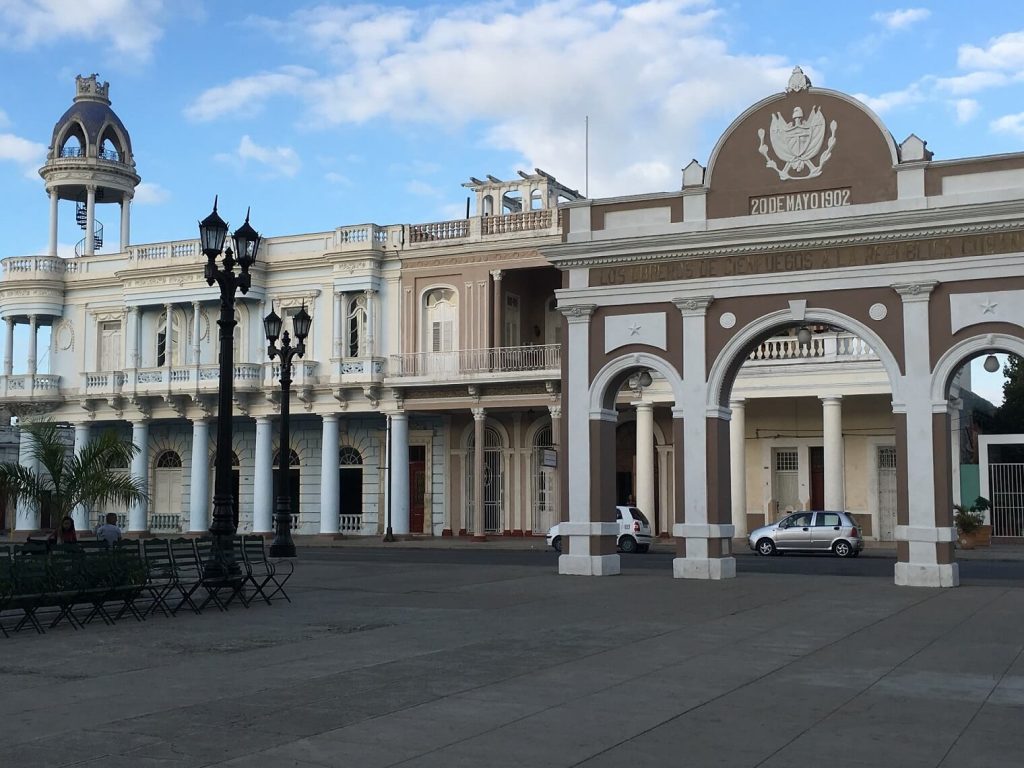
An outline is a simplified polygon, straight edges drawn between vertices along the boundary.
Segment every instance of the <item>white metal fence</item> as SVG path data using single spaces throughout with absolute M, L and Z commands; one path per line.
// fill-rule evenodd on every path
M 989 488 L 991 508 L 990 512 L 993 536 L 1011 536 L 1018 537 L 1024 535 L 1024 463 L 989 463 Z

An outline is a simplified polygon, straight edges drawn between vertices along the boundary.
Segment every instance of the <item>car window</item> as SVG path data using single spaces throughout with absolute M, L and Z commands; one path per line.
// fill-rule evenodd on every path
M 623 518 L 622 510 L 617 508 L 616 513 L 616 518 L 621 521 Z
M 838 513 L 823 512 L 817 514 L 817 526 L 822 526 L 833 527 L 841 525 L 840 517 Z
M 629 510 L 634 520 L 638 520 L 644 523 L 649 525 L 649 521 L 641 511 L 638 508 L 632 507 Z
M 789 520 L 789 523 L 787 527 L 805 527 L 811 525 L 812 517 L 812 513 L 801 513 L 792 516 Z

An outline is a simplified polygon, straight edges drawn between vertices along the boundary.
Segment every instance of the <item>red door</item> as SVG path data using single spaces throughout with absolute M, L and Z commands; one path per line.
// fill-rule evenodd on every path
M 810 501 L 812 510 L 824 510 L 824 464 L 823 447 L 810 447 Z
M 410 533 L 424 533 L 425 494 L 426 481 L 425 472 L 425 446 L 410 446 L 409 476 L 410 480 L 409 498 L 410 512 Z

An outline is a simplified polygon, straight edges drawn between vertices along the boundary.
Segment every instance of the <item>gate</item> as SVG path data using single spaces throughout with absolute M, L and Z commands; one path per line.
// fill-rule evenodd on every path
M 990 511 L 993 536 L 1019 537 L 1024 535 L 1024 463 L 989 463 L 989 490 L 991 507 Z
M 484 527 L 486 533 L 502 533 L 503 493 L 504 478 L 503 471 L 501 439 L 497 431 L 491 427 L 486 427 L 485 432 L 484 454 L 483 458 L 484 470 L 483 484 L 484 502 Z M 474 435 L 470 434 L 466 459 L 466 514 L 467 529 L 472 530 L 474 510 L 473 488 L 474 484 L 474 456 L 476 448 Z
M 877 450 L 877 481 L 878 539 L 882 541 L 895 541 L 895 536 L 897 497 L 896 492 L 897 487 L 896 478 L 896 450 L 894 446 L 879 446 Z

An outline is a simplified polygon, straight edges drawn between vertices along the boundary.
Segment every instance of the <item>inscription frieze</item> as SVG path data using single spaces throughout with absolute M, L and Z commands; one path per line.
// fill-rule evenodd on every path
M 826 248 L 694 258 L 646 264 L 634 264 L 619 266 L 595 267 L 590 270 L 590 286 L 601 286 L 711 278 L 720 278 L 747 275 L 796 272 L 1000 254 L 1024 251 L 1024 230 L 998 233 L 882 243 L 863 244 Z

